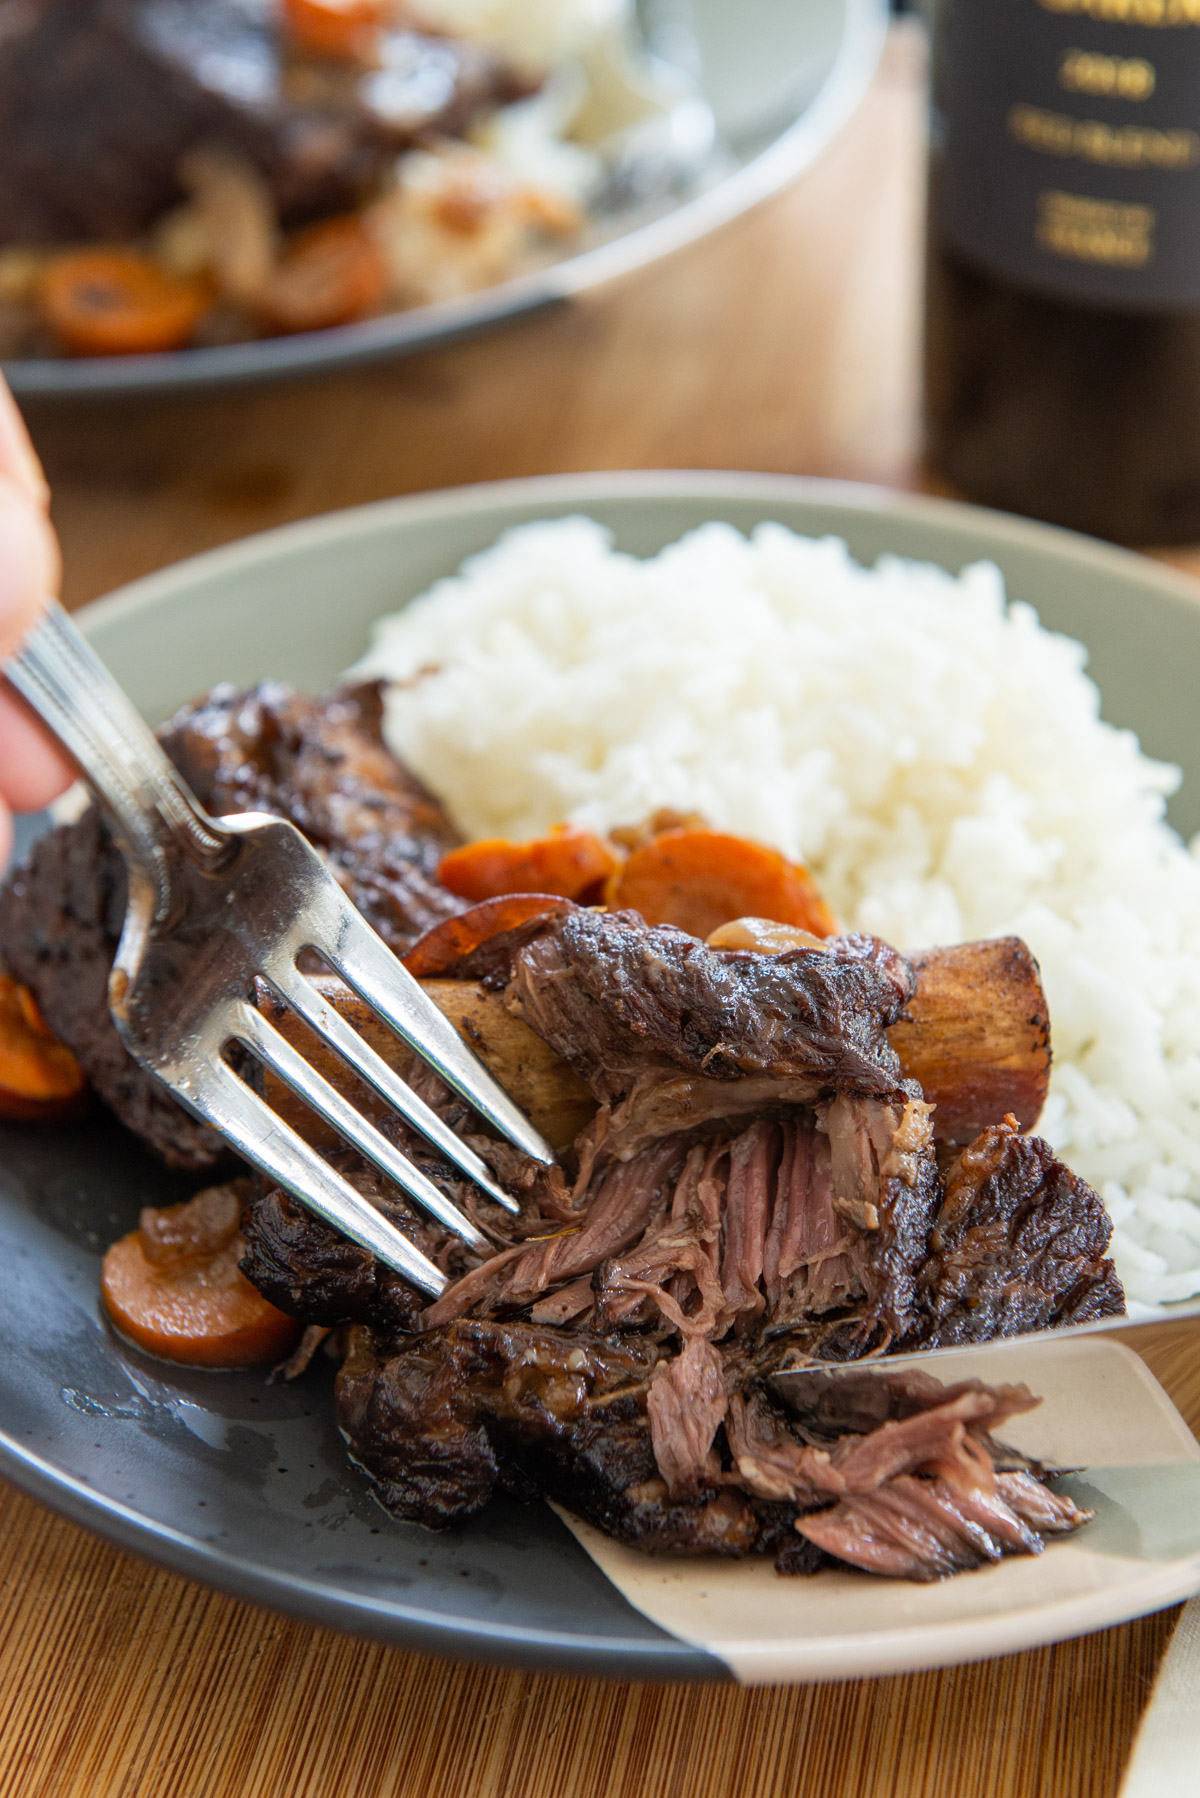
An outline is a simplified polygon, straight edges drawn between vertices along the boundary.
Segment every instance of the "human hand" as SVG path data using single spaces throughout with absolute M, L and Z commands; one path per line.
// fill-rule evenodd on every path
M 57 593 L 60 575 L 58 546 L 48 518 L 48 491 L 42 471 L 12 397 L 0 376 L 0 663 L 17 648 L 46 598 Z M 37 810 L 63 791 L 76 778 L 74 768 L 11 689 L 0 686 L 0 872 L 9 859 L 12 842 L 11 811 Z

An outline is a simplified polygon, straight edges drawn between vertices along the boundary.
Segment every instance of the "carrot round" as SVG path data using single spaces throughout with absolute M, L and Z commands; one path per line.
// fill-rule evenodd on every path
M 410 949 L 403 959 L 406 970 L 418 979 L 435 978 L 449 971 L 483 945 L 531 920 L 573 910 L 573 902 L 558 895 L 523 893 L 490 899 L 453 918 L 445 919 L 425 933 Z
M 270 1305 L 242 1274 L 237 1264 L 244 1247 L 239 1228 L 241 1200 L 237 1187 L 213 1188 L 185 1204 L 143 1211 L 140 1227 L 115 1243 L 105 1254 L 101 1277 L 101 1296 L 116 1329 L 138 1347 L 161 1359 L 189 1366 L 231 1370 L 279 1360 L 288 1354 L 300 1336 L 302 1324 Z
M 340 60 L 359 60 L 369 55 L 382 22 L 384 8 L 380 0 L 284 0 L 283 13 L 286 30 L 297 48 L 315 55 Z
M 386 296 L 389 275 L 381 250 L 356 217 L 351 215 L 325 220 L 298 233 L 286 248 L 256 302 L 266 322 L 281 333 L 297 333 L 334 327 L 357 320 L 378 308 Z
M 555 826 L 545 837 L 521 843 L 500 839 L 482 840 L 451 851 L 441 861 L 438 872 L 441 883 L 458 896 L 477 902 L 500 896 L 521 893 L 553 894 L 577 900 L 609 879 L 620 866 L 620 859 L 610 844 L 590 831 L 566 824 Z
M 0 1119 L 15 1121 L 52 1121 L 80 1110 L 86 1095 L 86 1080 L 74 1056 L 48 1030 L 30 990 L 6 976 L 0 975 Z
M 609 885 L 607 897 L 610 908 L 636 910 L 651 924 L 672 924 L 704 940 L 727 921 L 749 916 L 796 925 L 822 938 L 836 933 L 837 923 L 808 871 L 776 851 L 743 838 L 707 829 L 689 828 L 663 832 L 633 852 Z
M 81 355 L 125 355 L 171 351 L 185 345 L 212 302 L 212 290 L 206 281 L 175 276 L 144 256 L 128 250 L 96 249 L 66 255 L 53 261 L 43 279 L 40 298 L 44 320 L 63 348 Z

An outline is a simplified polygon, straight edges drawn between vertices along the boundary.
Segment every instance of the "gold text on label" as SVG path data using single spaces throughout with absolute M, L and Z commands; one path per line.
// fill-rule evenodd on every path
M 1142 126 L 1113 126 L 1100 121 L 1078 119 L 1021 103 L 1009 109 L 1007 124 L 1010 137 L 1027 148 L 1042 153 L 1086 161 L 1107 166 L 1137 169 L 1186 170 L 1200 162 L 1200 135 L 1187 128 L 1161 130 Z
M 1157 79 L 1153 64 L 1142 58 L 1123 58 L 1070 47 L 1062 53 L 1058 73 L 1058 84 L 1064 91 L 1143 102 L 1154 93 Z
M 1200 25 L 1200 0 L 1038 0 L 1043 9 L 1055 14 L 1081 16 L 1102 22 L 1156 28 Z
M 1125 268 L 1142 268 L 1154 258 L 1155 209 L 1145 205 L 1098 200 L 1049 189 L 1038 195 L 1035 239 L 1041 248 L 1069 260 Z

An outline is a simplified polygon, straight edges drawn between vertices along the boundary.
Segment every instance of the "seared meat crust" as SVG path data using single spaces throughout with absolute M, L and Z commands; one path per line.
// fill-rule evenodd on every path
M 198 1169 L 212 1168 L 229 1158 L 224 1143 L 183 1109 L 129 1057 L 112 1023 L 108 1008 L 108 982 L 123 922 L 127 888 L 124 864 L 96 807 L 91 807 L 76 823 L 53 830 L 40 839 L 28 864 L 14 872 L 0 892 L 0 960 L 18 980 L 30 987 L 52 1032 L 73 1050 L 96 1093 L 131 1130 L 160 1153 L 170 1166 Z
M 412 1285 L 277 1188 L 254 1200 L 244 1217 L 245 1252 L 240 1266 L 257 1287 L 274 1305 L 310 1324 L 331 1327 L 349 1323 L 367 1323 L 387 1336 L 419 1328 L 425 1300 Z M 350 1157 L 330 1157 L 343 1162 L 341 1170 L 353 1186 L 438 1265 L 452 1273 L 462 1268 L 462 1244 L 414 1213 L 395 1190 Z
M 1124 1313 L 1124 1293 L 1112 1262 L 1106 1256 L 1112 1224 L 1097 1193 L 1059 1161 L 1045 1140 L 1020 1135 L 1011 1122 L 988 1128 L 951 1164 L 944 1195 L 930 1238 L 930 1252 L 919 1275 L 916 1303 L 921 1314 L 904 1346 L 936 1347 L 1022 1333 Z
M 246 693 L 222 684 L 197 705 L 187 707 L 159 733 L 166 751 L 203 803 L 216 815 L 257 810 L 287 818 L 318 848 L 357 907 L 395 952 L 403 954 L 420 933 L 464 908 L 436 879 L 440 856 L 461 841 L 442 805 L 383 747 L 379 688 L 373 682 L 314 701 L 277 682 L 265 682 Z
M 265 683 L 246 694 L 221 686 L 197 706 L 185 708 L 159 733 L 165 749 L 206 806 L 216 814 L 257 809 L 289 818 L 325 853 L 335 874 L 381 935 L 401 953 L 429 925 L 461 909 L 461 903 L 435 882 L 437 861 L 458 840 L 443 809 L 385 750 L 380 739 L 378 690 L 373 685 L 314 702 L 277 683 Z M 104 1103 L 172 1166 L 201 1170 L 221 1163 L 229 1152 L 213 1132 L 192 1120 L 163 1088 L 128 1058 L 108 1014 L 107 984 L 123 921 L 126 887 L 123 861 L 95 807 L 75 823 L 47 833 L 0 891 L 0 957 L 14 976 L 32 989 L 52 1031 L 72 1049 Z
M 510 1007 L 574 1066 L 601 1100 L 615 1099 L 651 1061 L 723 1082 L 759 1075 L 801 1083 L 807 1093 L 793 1089 L 793 1098 L 811 1097 L 824 1087 L 879 1094 L 899 1085 L 899 1061 L 882 1034 L 916 990 L 912 969 L 894 950 L 870 937 L 833 938 L 820 950 L 802 949 L 775 956 L 713 949 L 672 926 L 650 927 L 634 912 L 602 913 L 581 909 L 546 920 L 531 942 L 516 953 L 508 994 Z

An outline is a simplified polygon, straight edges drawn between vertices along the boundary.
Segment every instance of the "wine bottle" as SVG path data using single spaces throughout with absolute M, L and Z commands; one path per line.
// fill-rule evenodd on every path
M 925 380 L 926 454 L 931 472 L 967 498 L 1123 541 L 1164 544 L 1200 540 L 1200 0 L 935 0 L 927 261 Z

